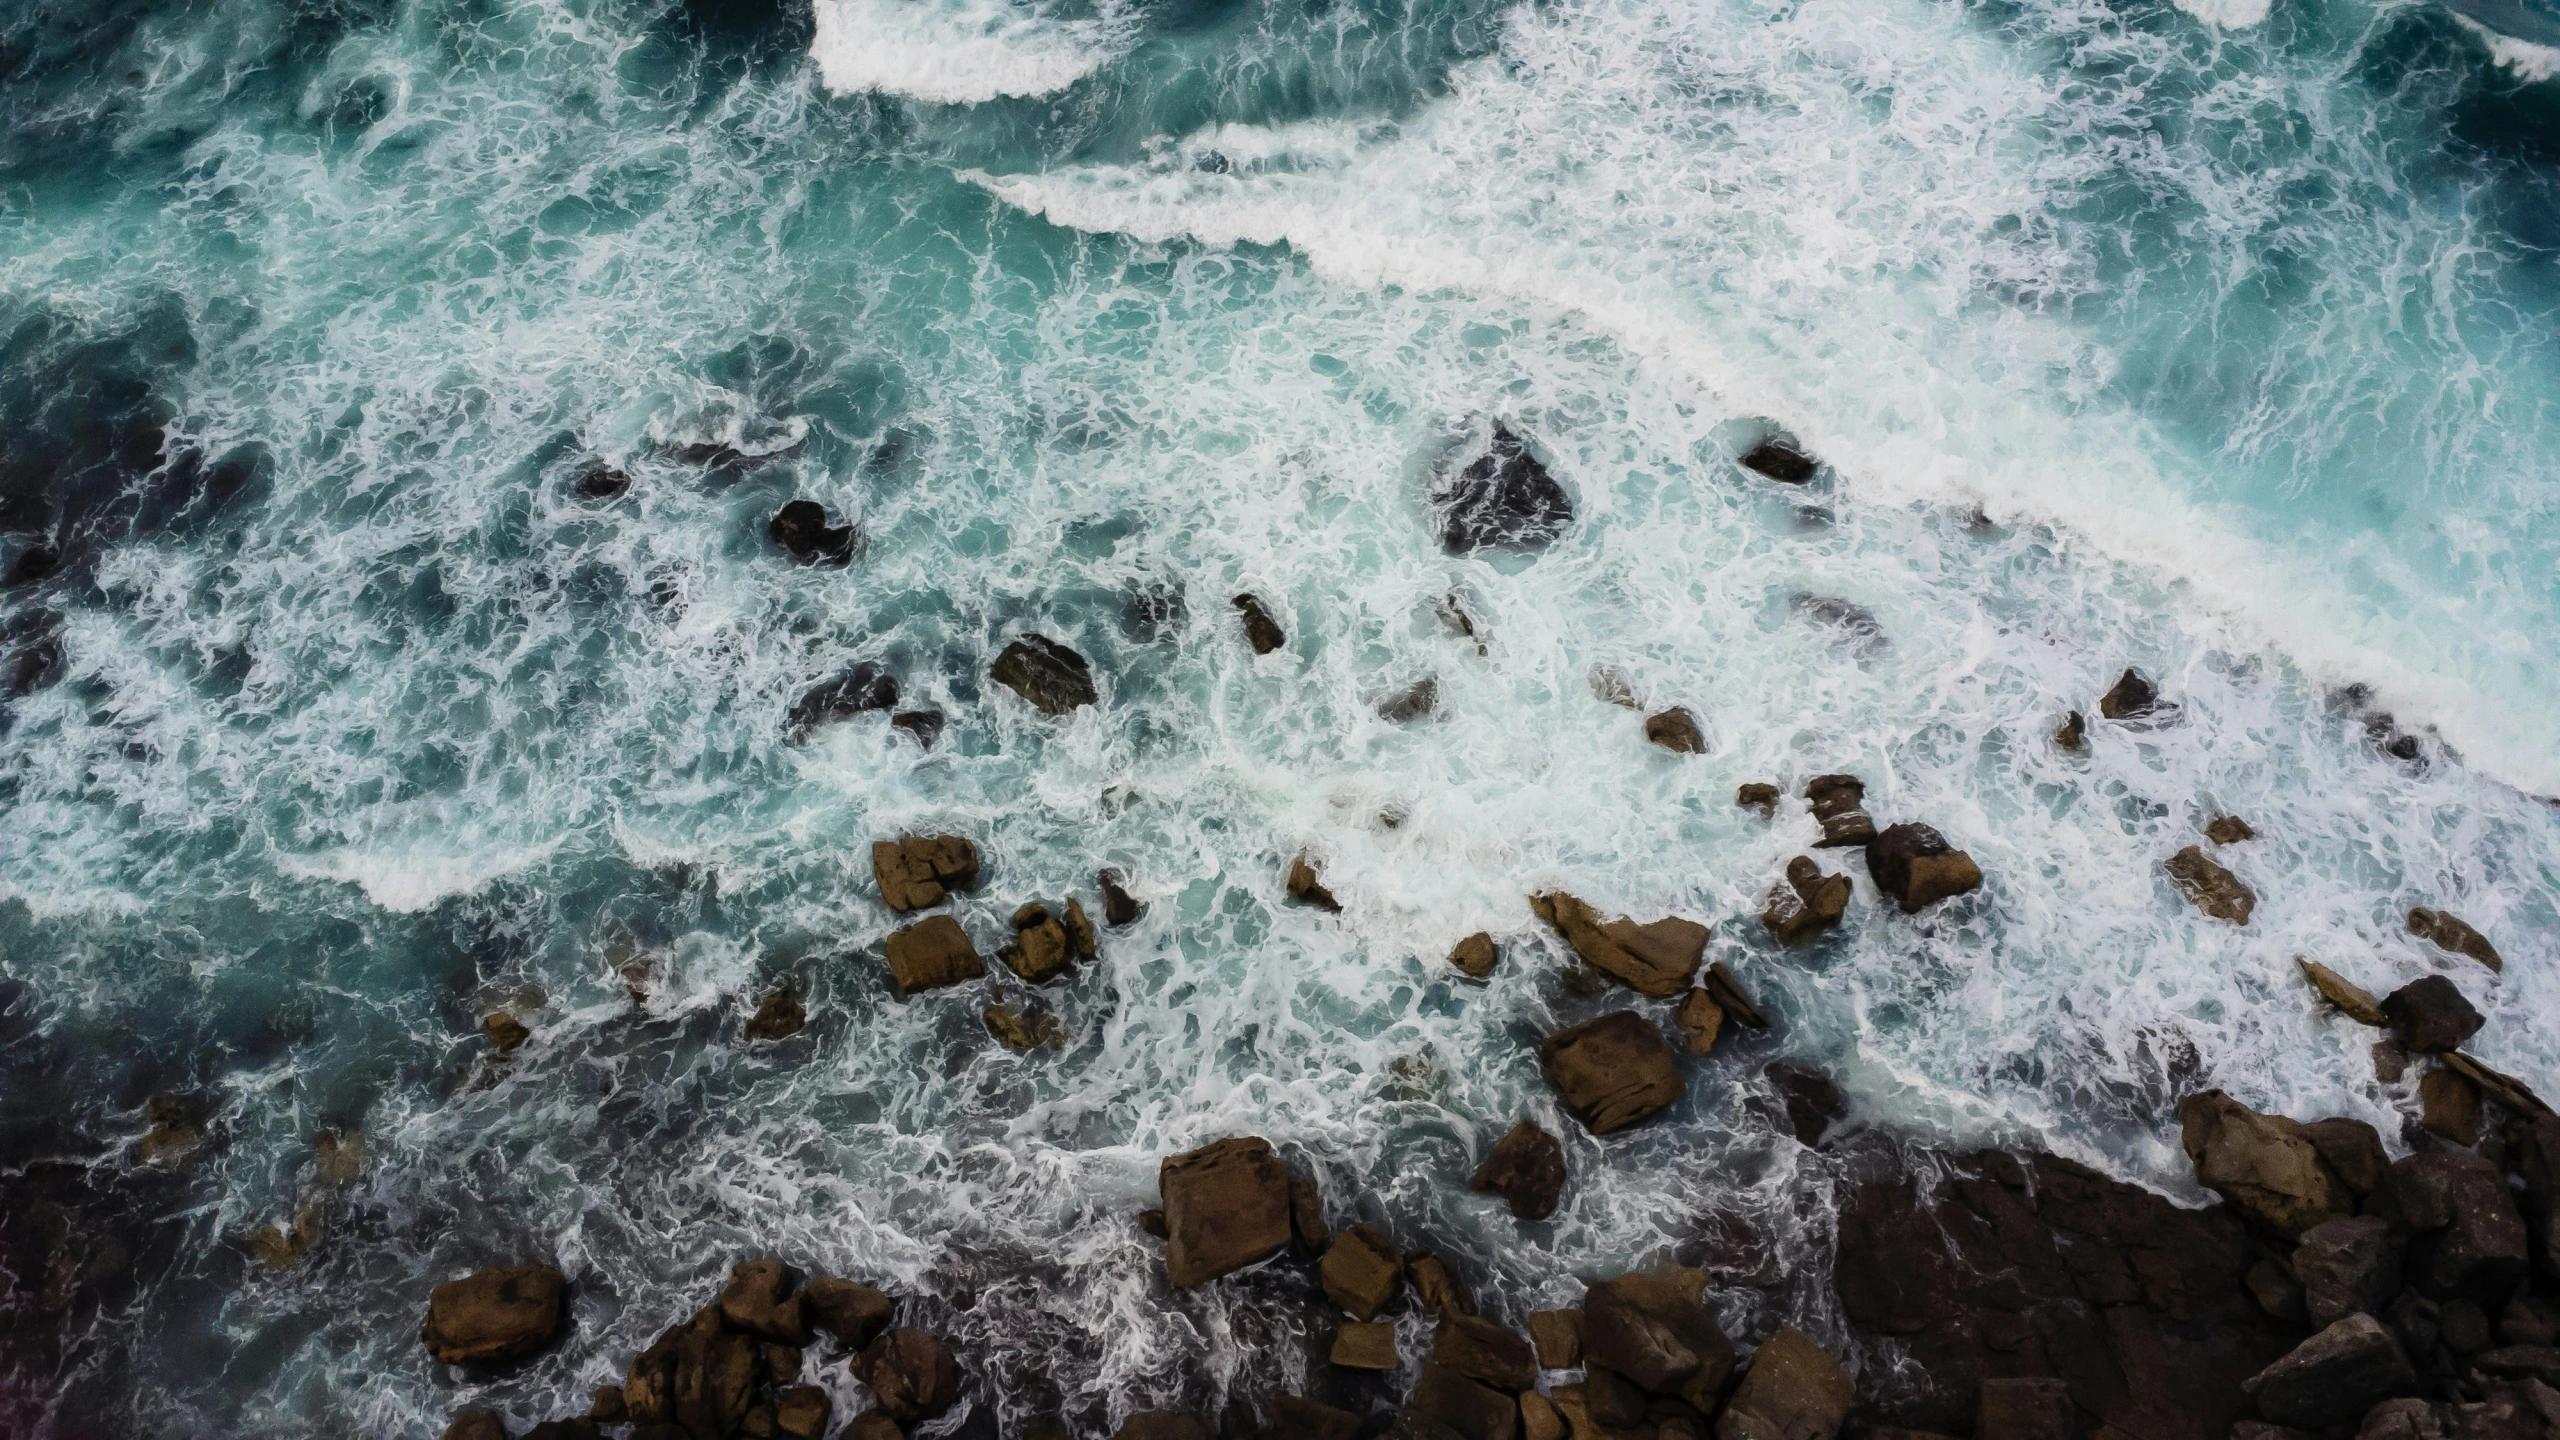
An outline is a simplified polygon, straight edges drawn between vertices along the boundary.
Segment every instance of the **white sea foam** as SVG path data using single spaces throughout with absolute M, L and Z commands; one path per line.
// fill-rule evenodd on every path
M 2538 83 L 2560 76 L 2560 49 L 2508 35 L 2458 12 L 2454 19 L 2487 46 L 2494 61 L 2523 81 Z
M 1056 93 L 1087 77 L 1127 47 L 1133 28 L 1126 18 L 1107 11 L 1095 18 L 1061 19 L 1046 13 L 1046 7 L 1009 0 L 816 0 L 812 53 L 826 87 L 839 94 L 875 91 L 936 103 L 966 105 L 1008 97 L 1031 97 Z
M 2271 10 L 2272 0 L 2176 0 L 2178 8 L 2210 25 L 2222 28 L 2243 29 L 2256 26 L 2264 22 Z

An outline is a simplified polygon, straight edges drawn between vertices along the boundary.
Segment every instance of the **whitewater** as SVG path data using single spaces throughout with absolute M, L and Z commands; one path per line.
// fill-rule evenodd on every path
M 1749 1249 L 1772 1280 L 1717 1293 L 1728 1330 L 1842 1333 L 1819 1270 L 1847 1162 L 1773 1121 L 1765 1062 L 1819 1065 L 1845 1096 L 1844 1133 L 1907 1145 L 2041 1147 L 2197 1204 L 2175 1103 L 2212 1085 L 2263 1111 L 2362 1118 L 2405 1153 L 2419 1100 L 2301 980 L 2307 956 L 2377 992 L 2442 973 L 2488 1018 L 2472 1053 L 2560 1094 L 2560 87 L 2528 22 L 2414 2 L 1332 0 L 1332 4 L 950 0 L 278 0 L 174 7 L 9 0 L 0 20 L 0 1194 L 8 1197 L 0 1413 L 31 1434 L 432 1435 L 473 1404 L 526 1424 L 583 1408 L 739 1259 L 766 1253 L 893 1288 L 968 1355 L 971 1405 L 931 1432 L 1229 1403 L 1308 1380 L 1307 1335 L 1276 1280 L 1173 1293 L 1142 1230 L 1162 1156 L 1232 1134 L 1266 1135 L 1320 1182 L 1334 1213 L 1428 1240 L 1498 1312 L 1569 1304 L 1593 1275 Z M 1664 1121 L 1595 1140 L 1541 1082 L 1537 1037 L 1600 1010 L 1524 897 L 1561 888 L 1636 918 L 1691 917 L 1776 1023 L 1726 1040 Z M 1064 1044 L 1017 1055 L 988 1037 L 980 1006 L 1032 997 L 1011 975 L 902 1000 L 886 988 L 873 840 L 968 835 L 988 876 L 954 911 L 990 958 L 1017 904 L 1083 897 L 1113 868 L 1146 908 L 1047 1002 Z M 556 1263 L 572 1280 L 571 1341 L 507 1374 L 439 1367 L 417 1344 L 430 1285 L 512 1257 Z M 1803 783 L 1855 773 L 1879 822 L 1926 821 L 1980 862 L 1981 893 L 1905 916 L 1818 835 Z M 1544 552 L 1449 552 L 1428 498 L 1500 425 L 1528 439 L 1576 516 Z M 1571 1182 L 1553 1219 L 1524 1226 L 1466 1178 L 1523 1116 L 1565 1137 Z M 859 663 L 947 722 L 931 746 L 872 712 L 794 736 L 793 702 Z M 1783 951 L 1757 917 L 1797 853 L 1858 882 L 1839 933 Z M 2217 853 L 2259 896 L 2245 927 L 2199 914 L 2161 868 L 2226 813 L 2258 835 Z M 1090 660 L 1099 702 L 1052 718 L 988 678 L 1026 631 Z M 794 565 L 767 525 L 802 497 L 860 533 L 848 564 Z M 325 1190 L 320 1136 L 361 1134 L 361 1164 L 291 1264 L 258 1251 Z M 2496 974 L 2408 933 L 2412 906 L 2454 910 L 2503 953 Z M 174 1169 L 134 1159 L 167 1096 L 205 1136 Z M 2100 721 L 2096 701 L 2131 666 L 2173 705 L 2135 724 Z M 779 985 L 806 1001 L 806 1033 L 749 1045 L 741 1022 Z M 1800 487 L 1736 463 L 1772 437 L 1823 461 Z M 1692 711 L 1706 754 L 1647 744 L 1645 713 Z M 1297 856 L 1319 860 L 1340 914 L 1288 902 Z M 1446 958 L 1475 930 L 1503 948 L 1483 985 Z M 1287 638 L 1257 655 L 1235 618 L 1253 594 Z M 495 1065 L 481 1016 L 502 1008 L 532 1039 Z M 1734 803 L 1753 781 L 1786 793 L 1773 820 Z M 1429 679 L 1427 719 L 1381 705 Z M 811 1365 L 849 1417 L 862 1387 Z

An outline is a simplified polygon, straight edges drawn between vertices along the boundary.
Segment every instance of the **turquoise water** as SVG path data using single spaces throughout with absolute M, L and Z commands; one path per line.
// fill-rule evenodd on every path
M 1815 1295 L 1836 1159 L 1798 1149 L 1755 1103 L 1767 1058 L 1828 1066 L 1861 1126 L 1936 1142 L 2042 1144 L 2189 1196 L 2168 1109 L 2190 1087 L 2400 1129 L 2415 1087 L 2374 1084 L 2362 1032 L 2311 1010 L 2290 960 L 2312 954 L 2378 990 L 2443 967 L 2491 1018 L 2476 1051 L 2539 1084 L 2560 1083 L 2554 620 L 2560 620 L 2560 96 L 2531 51 L 2430 5 L 1795 4 L 1229 5 L 338 3 L 81 7 L 0 5 L 0 501 L 8 565 L 0 745 L 0 1180 L 15 1195 L 5 1403 L 60 1433 L 429 1435 L 473 1402 L 528 1422 L 572 1411 L 748 1252 L 881 1280 L 958 1340 L 982 1417 L 1215 1404 L 1306 1381 L 1305 1312 L 1274 1274 L 1175 1298 L 1136 1229 L 1161 1153 L 1244 1130 L 1292 1148 L 1353 1216 L 1450 1253 L 1497 1314 L 1569 1299 L 1580 1275 L 1758 1235 L 1791 1284 L 1718 1293 L 1734 1329 L 1831 1324 Z M 1700 1065 L 1669 1121 L 1595 1143 L 1565 1122 L 1535 1075 L 1534 1038 L 1589 1012 L 1520 897 L 1561 885 L 1611 910 L 1694 915 L 1781 1023 Z M 1013 906 L 1121 868 L 1150 910 L 1057 994 L 1067 1049 L 1019 1059 L 982 1033 L 995 982 L 898 1003 L 883 990 L 868 842 L 905 829 L 976 836 L 991 878 L 959 913 L 988 950 Z M 1779 953 L 1753 918 L 1813 822 L 1735 809 L 1737 783 L 1859 772 L 1879 819 L 1928 819 L 1983 863 L 1983 894 L 1913 920 L 1859 896 L 1838 939 Z M 440 1374 L 413 1337 L 431 1283 L 516 1254 L 557 1260 L 576 1284 L 574 1337 L 514 1376 Z M 1423 497 L 1498 421 L 1532 438 L 1581 518 L 1536 558 L 1446 555 Z M 1525 1230 L 1463 1181 L 1522 1113 L 1569 1136 L 1566 1208 Z M 860 660 L 951 721 L 930 752 L 870 714 L 790 744 L 791 701 Z M 2158 865 L 2224 810 L 2262 834 L 2223 856 L 2263 897 L 2246 930 L 2186 908 Z M 1089 657 L 1103 701 L 1059 723 L 986 682 L 988 661 L 1027 629 Z M 323 1129 L 361 1130 L 364 1166 L 299 1264 L 264 1266 L 248 1237 L 299 1212 Z M 2133 664 L 2180 704 L 2174 724 L 2098 726 L 2086 757 L 2045 738 Z M 791 566 L 764 539 L 776 507 L 805 495 L 864 533 L 848 568 Z M 1670 756 L 1590 687 L 1595 666 L 1701 718 L 1712 753 Z M 128 1158 L 155 1094 L 206 1117 L 204 1155 L 165 1177 Z M 2502 978 L 2404 936 L 2408 905 L 2453 908 L 2501 947 Z M 1779 490 L 1731 461 L 1774 427 L 1831 462 L 1806 491 Z M 742 1014 L 786 978 L 809 997 L 811 1035 L 748 1052 Z M 1283 905 L 1281 875 L 1302 848 L 1325 858 L 1340 918 Z M 477 1021 L 504 1004 L 536 1037 L 488 1084 Z M 1458 985 L 1442 957 L 1476 928 L 1507 946 L 1491 986 Z M 1291 636 L 1257 659 L 1227 603 L 1250 589 Z M 1429 675 L 1439 718 L 1392 725 L 1376 702 Z M 575 493 L 597 458 L 631 478 L 617 499 Z

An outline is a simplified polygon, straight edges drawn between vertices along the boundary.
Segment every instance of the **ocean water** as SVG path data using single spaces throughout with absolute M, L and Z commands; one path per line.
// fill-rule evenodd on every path
M 2474 1053 L 2547 1089 L 2560 1079 L 2560 275 L 2560 100 L 2537 4 L 1737 0 L 622 3 L 618 0 L 0 2 L 0 1186 L 11 1202 L 0 1407 L 27 1434 L 427 1436 L 474 1403 L 529 1422 L 576 1411 L 739 1259 L 763 1253 L 885 1284 L 958 1342 L 973 1403 L 939 1429 L 1228 1406 L 1309 1381 L 1307 1309 L 1276 1270 L 1176 1296 L 1135 1224 L 1162 1154 L 1234 1132 L 1268 1135 L 1322 1181 L 1336 1225 L 1362 1217 L 1450 1256 L 1494 1315 L 1570 1302 L 1584 1279 L 1662 1257 L 1715 1265 L 1729 1328 L 1842 1334 L 1821 1282 L 1830 1197 L 1858 1161 L 1782 1135 L 1759 1070 L 1786 1057 L 1835 1075 L 1853 1142 L 2048 1147 L 2192 1201 L 2173 1104 L 2211 1084 L 2262 1108 L 2407 1125 L 2415 1087 L 2375 1082 L 2364 1031 L 2313 1008 L 2292 960 L 2317 957 L 2378 992 L 2441 971 L 2489 1016 Z M 1720 1046 L 1666 1119 L 1594 1142 L 1537 1079 L 1537 1038 L 1631 997 L 1577 995 L 1522 896 L 1562 886 L 1615 913 L 1692 915 L 1778 1023 Z M 1067 1046 L 1015 1057 L 977 1019 L 1011 977 L 900 1002 L 885 992 L 870 840 L 946 829 L 977 838 L 989 879 L 957 912 L 990 954 L 1013 907 L 1123 870 L 1148 912 L 1052 994 Z M 1798 800 L 1764 823 L 1733 789 L 1856 772 L 1880 821 L 1930 821 L 1987 872 L 1980 894 L 1907 918 L 1859 888 L 1840 935 L 1780 952 L 1755 920 L 1765 890 L 1818 833 Z M 575 1285 L 571 1339 L 510 1375 L 445 1372 L 414 1339 L 433 1282 L 516 1256 L 556 1261 Z M 1425 497 L 1499 423 L 1525 436 L 1575 498 L 1577 522 L 1542 555 L 1446 554 Z M 1464 1179 L 1522 1115 L 1566 1136 L 1572 1182 L 1553 1220 L 1523 1227 Z M 931 751 L 867 714 L 794 743 L 792 699 L 858 661 L 950 719 Z M 1050 721 L 986 680 L 993 655 L 1030 630 L 1091 659 L 1101 703 Z M 2261 897 L 2245 929 L 2187 907 L 2159 866 L 2224 811 L 2260 832 L 2220 855 Z M 862 529 L 849 567 L 792 566 L 763 529 L 796 496 Z M 1701 719 L 1710 754 L 1672 756 L 1592 691 L 1595 666 Z M 132 1161 L 151 1096 L 180 1096 L 209 1139 L 175 1175 Z M 2449 907 L 2499 945 L 2502 976 L 2404 934 L 2410 905 Z M 784 980 L 808 997 L 810 1033 L 750 1050 L 742 1016 Z M 2093 702 L 2128 664 L 2159 680 L 2173 717 L 2100 724 Z M 1776 433 L 1828 462 L 1800 491 L 1732 461 Z M 251 1245 L 327 1196 L 309 1253 L 276 1268 Z M 1443 957 L 1477 928 L 1505 945 L 1491 984 L 1464 985 Z M 1340 916 L 1283 903 L 1297 853 L 1321 856 Z M 362 1133 L 356 1179 L 322 1186 L 314 1148 L 325 1129 Z M 1290 644 L 1255 658 L 1228 604 L 1258 594 Z M 493 1070 L 477 1022 L 504 1004 L 534 1039 Z M 1428 676 L 1437 716 L 1391 724 L 1376 703 Z M 2071 708 L 2093 712 L 2086 755 L 2048 739 Z M 632 482 L 610 501 L 574 489 L 599 460 Z

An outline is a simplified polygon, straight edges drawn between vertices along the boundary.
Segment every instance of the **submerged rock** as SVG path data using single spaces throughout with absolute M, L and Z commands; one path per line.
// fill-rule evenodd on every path
M 982 1020 L 990 1034 L 1008 1049 L 1020 1054 L 1055 1047 L 1064 1039 L 1062 1024 L 1054 1015 L 1038 1005 L 1023 1007 L 1000 1003 L 986 1005 L 981 1012 Z
M 1675 707 L 1648 717 L 1643 728 L 1648 741 L 1667 750 L 1682 754 L 1705 754 L 1708 750 L 1707 740 L 1694 715 L 1688 709 Z
M 1567 1107 L 1594 1135 L 1611 1133 L 1639 1123 L 1682 1098 L 1686 1085 L 1659 1030 L 1646 1017 L 1631 1011 L 1618 1011 L 1550 1035 L 1541 1048 L 1541 1071 Z
M 1805 794 L 1815 818 L 1822 825 L 1823 837 L 1815 843 L 1821 848 L 1863 846 L 1875 839 L 1877 832 L 1873 821 L 1862 809 L 1864 785 L 1856 777 L 1843 774 L 1816 776 L 1806 783 Z
M 1417 1306 L 1436 1315 L 1473 1314 L 1475 1307 L 1471 1297 L 1447 1262 L 1426 1247 L 1408 1252 L 1402 1257 L 1406 1279 L 1413 1289 Z
M 1452 553 L 1468 553 L 1487 548 L 1543 549 L 1561 535 L 1574 518 L 1570 497 L 1516 433 L 1497 425 L 1489 451 L 1436 485 L 1431 498 L 1444 544 Z
M 1567 1176 L 1562 1142 L 1530 1121 L 1522 1120 L 1500 1140 L 1469 1181 L 1473 1191 L 1502 1196 L 1517 1220 L 1542 1220 L 1556 1209 Z
M 1381 718 L 1391 723 L 1402 724 L 1433 717 L 1437 712 L 1439 700 L 1439 688 L 1435 677 L 1426 677 L 1379 700 L 1375 708 Z
M 580 500 L 595 503 L 619 498 L 629 490 L 631 483 L 629 475 L 600 456 L 591 456 L 579 468 L 571 482 L 571 492 Z
M 1286 646 L 1286 634 L 1253 594 L 1246 593 L 1234 596 L 1231 603 L 1240 614 L 1247 639 L 1257 656 L 1267 654 Z
M 204 1151 L 205 1134 L 193 1107 L 176 1095 L 155 1095 L 145 1103 L 145 1115 L 150 1127 L 135 1144 L 134 1157 L 143 1165 L 162 1172 L 173 1172 L 186 1168 Z
M 1046 715 L 1063 716 L 1080 707 L 1095 704 L 1099 697 L 1088 663 L 1079 653 L 1038 633 L 1027 632 L 1006 646 L 990 669 L 990 677 Z
M 1982 871 L 1967 853 L 1952 848 L 1934 828 L 1917 822 L 1892 826 L 1866 844 L 1865 855 L 1870 875 L 1881 891 L 1894 897 L 1905 914 L 1915 913 L 1929 905 L 1972 892 L 1982 886 Z
M 1478 932 L 1462 939 L 1453 948 L 1450 958 L 1451 964 L 1471 978 L 1481 980 L 1489 977 L 1498 962 L 1498 951 L 1489 932 Z
M 1611 665 L 1595 664 L 1588 672 L 1588 683 L 1594 697 L 1608 704 L 1631 710 L 1642 709 L 1632 681 L 1620 668 Z
M 874 842 L 871 854 L 874 876 L 884 902 L 893 912 L 908 913 L 940 904 L 951 892 L 974 890 L 980 881 L 980 860 L 974 844 L 961 836 L 943 835 L 928 837 L 903 836 L 893 841 Z
M 2256 838 L 2256 832 L 2246 821 L 2237 816 L 2225 814 L 2217 816 L 2206 825 L 2204 832 L 2209 840 L 2218 845 L 2228 845 Z
M 2191 845 L 2181 849 L 2164 864 L 2164 869 L 2182 894 L 2200 910 L 2213 918 L 2244 926 L 2249 922 L 2257 900 L 2253 891 L 2228 870 L 2204 854 L 2200 847 Z
M 2099 712 L 2104 719 L 2117 720 L 2137 718 L 2151 713 L 2158 704 L 2158 693 L 2152 683 L 2137 670 L 2128 668 L 2099 702 Z
M 1840 922 L 1851 894 L 1851 882 L 1846 875 L 1824 875 L 1811 857 L 1798 856 L 1789 863 L 1785 882 L 1772 887 L 1760 921 L 1785 947 L 1797 947 Z
M 441 1440 L 510 1440 L 501 1417 L 494 1412 L 483 1410 L 470 1410 L 458 1413 L 442 1433 Z
M 891 716 L 892 727 L 913 737 L 921 748 L 931 750 L 947 727 L 947 718 L 938 710 L 899 711 Z
M 1781 1103 L 1791 1132 L 1806 1147 L 1816 1146 L 1842 1108 L 1840 1092 L 1827 1075 L 1816 1069 L 1795 1062 L 1779 1061 L 1765 1066 L 1763 1074 Z
M 768 536 L 772 543 L 799 564 L 841 566 L 851 562 L 859 540 L 853 525 L 829 526 L 827 510 L 818 502 L 799 498 L 783 505 L 768 525 Z
M 523 1358 L 541 1351 L 556 1341 L 565 1325 L 566 1284 L 560 1270 L 545 1264 L 487 1267 L 465 1278 L 434 1286 L 419 1337 L 433 1358 L 447 1364 L 498 1362 Z
M 893 1329 L 875 1338 L 860 1355 L 857 1369 L 881 1411 L 902 1425 L 909 1426 L 944 1415 L 959 1398 L 959 1377 L 955 1359 L 939 1338 L 920 1329 Z
M 2446 951 L 2474 959 L 2494 972 L 2503 972 L 2503 958 L 2481 933 L 2460 919 L 2446 912 L 2425 907 L 2414 907 L 2407 915 L 2407 930 Z
M 1707 927 L 1675 916 L 1640 926 L 1626 917 L 1603 923 L 1592 907 L 1564 891 L 1529 897 L 1533 912 L 1552 926 L 1584 962 L 1639 993 L 1664 999 L 1687 991 L 1702 957 L 1710 934 Z
M 2456 1049 L 2480 1029 L 2485 1020 L 2449 978 L 2431 974 L 2398 989 L 2382 1000 L 2380 1008 L 2405 1048 L 2414 1053 L 2440 1053 Z
M 1159 1183 L 1168 1234 L 1166 1257 L 1169 1281 L 1177 1288 L 1192 1288 L 1270 1257 L 1288 1245 L 1293 1236 L 1290 1182 L 1286 1167 L 1261 1137 L 1235 1137 L 1165 1159 L 1160 1166 Z
M 895 679 L 868 662 L 860 663 L 806 691 L 794 701 L 787 715 L 787 732 L 793 741 L 803 740 L 819 728 L 872 711 L 893 709 L 899 701 L 899 688 Z
M 2052 733 L 2052 742 L 2058 750 L 2075 753 L 2083 752 L 2087 749 L 2085 716 L 2079 710 L 2068 711 Z
M 1764 440 L 1737 458 L 1741 466 L 1774 481 L 1792 485 L 1803 485 L 1817 475 L 1819 462 L 1784 441 L 1772 438 Z
M 983 977 L 984 963 L 961 925 L 949 915 L 938 915 L 891 933 L 884 946 L 893 988 L 901 999 Z
M 807 1025 L 805 1008 L 796 988 L 785 984 L 766 994 L 745 1026 L 745 1038 L 751 1042 L 779 1040 L 800 1032 Z
M 1339 913 L 1342 907 L 1330 890 L 1322 884 L 1316 869 L 1304 852 L 1293 859 L 1285 880 L 1285 889 L 1291 900 L 1330 913 Z

